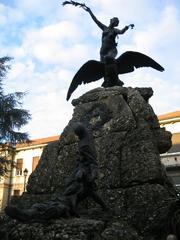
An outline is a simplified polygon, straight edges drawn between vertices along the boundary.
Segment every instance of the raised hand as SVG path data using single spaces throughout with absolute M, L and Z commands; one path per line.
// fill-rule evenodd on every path
M 85 11 L 89 12 L 92 10 L 84 4 L 81 6 Z
M 130 24 L 129 27 L 131 27 L 132 30 L 134 28 L 134 24 Z

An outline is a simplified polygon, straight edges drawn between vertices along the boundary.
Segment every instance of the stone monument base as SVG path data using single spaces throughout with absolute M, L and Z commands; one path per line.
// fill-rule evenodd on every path
M 71 128 L 72 124 L 76 122 L 82 122 L 87 128 L 93 132 L 97 154 L 97 158 L 100 169 L 100 176 L 97 182 L 98 188 L 98 192 L 105 202 L 109 209 L 108 211 L 103 211 L 89 199 L 81 204 L 79 211 L 80 218 L 61 219 L 57 219 L 42 223 L 23 223 L 11 221 L 6 223 L 6 239 L 13 240 L 19 239 L 30 240 L 78 239 L 99 240 L 165 240 L 168 234 L 178 233 L 180 226 L 177 219 L 180 219 L 178 215 L 178 210 L 180 205 L 178 194 L 171 181 L 167 176 L 165 169 L 160 160 L 160 153 L 166 152 L 171 146 L 171 133 L 160 127 L 158 119 L 149 103 L 149 99 L 153 93 L 152 88 L 135 88 L 114 87 L 110 88 L 97 88 L 85 94 L 72 102 L 75 107 L 73 116 L 61 135 L 60 141 L 49 145 L 44 149 L 39 165 L 29 178 L 27 189 L 27 193 L 23 195 L 17 204 L 21 207 L 27 208 L 36 202 L 47 201 L 63 192 L 66 179 L 70 174 L 74 168 L 77 155 L 77 140 L 72 133 Z

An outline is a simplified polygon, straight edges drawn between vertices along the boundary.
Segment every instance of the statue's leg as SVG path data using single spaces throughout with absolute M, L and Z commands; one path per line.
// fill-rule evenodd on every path
M 21 209 L 16 206 L 7 206 L 5 209 L 5 213 L 10 217 L 14 219 L 18 219 L 17 220 L 25 222 L 28 221 L 32 220 L 37 213 L 35 212 L 38 212 L 34 209 Z
M 105 203 L 101 198 L 95 191 L 91 191 L 90 197 L 91 196 L 93 200 L 101 206 L 103 210 L 108 210 L 108 209 Z
M 118 78 L 117 82 L 117 86 L 123 86 L 125 84 Z
M 109 78 L 108 77 L 104 77 L 104 81 L 101 86 L 105 88 L 109 87 Z
M 77 203 L 78 205 L 77 200 L 77 194 L 76 194 L 69 196 L 70 208 L 70 215 L 72 216 L 79 217 L 79 214 L 77 212 Z

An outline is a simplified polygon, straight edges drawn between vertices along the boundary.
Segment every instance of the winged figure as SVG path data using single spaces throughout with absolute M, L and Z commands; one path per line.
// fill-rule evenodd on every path
M 102 62 L 94 60 L 90 60 L 83 65 L 78 71 L 75 75 L 71 83 L 67 94 L 67 98 L 66 98 L 68 101 L 72 94 L 78 86 L 79 85 L 88 83 L 96 81 L 104 77 L 104 81 L 102 85 L 103 87 L 122 86 L 123 82 L 119 81 L 118 74 L 123 74 L 132 72 L 136 69 L 134 68 L 146 67 L 150 67 L 162 72 L 164 69 L 163 67 L 147 55 L 137 52 L 131 51 L 127 51 L 121 55 L 116 59 L 113 58 L 108 56 L 105 57 L 104 62 Z

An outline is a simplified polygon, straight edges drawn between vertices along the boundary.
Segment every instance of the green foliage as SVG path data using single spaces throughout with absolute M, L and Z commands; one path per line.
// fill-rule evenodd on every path
M 12 58 L 8 57 L 2 57 L 4 58 L 0 58 L 0 144 L 1 150 L 6 142 L 7 143 L 13 146 L 14 145 L 19 142 L 28 140 L 28 134 L 25 132 L 21 132 L 20 129 L 26 124 L 27 124 L 31 117 L 28 111 L 24 109 L 22 109 L 22 100 L 25 95 L 25 93 L 21 92 L 7 93 L 9 94 L 4 93 L 3 86 L 3 81 L 5 78 L 10 67 L 9 62 Z M 2 173 L 6 171 L 6 164 L 9 162 L 1 156 L 0 161 L 0 175 L 2 175 Z
M 4 158 L 0 156 L 0 176 L 4 176 L 8 171 L 8 167 L 11 163 L 11 161 Z
M 27 140 L 28 139 L 28 135 L 29 134 L 20 132 L 20 128 L 27 124 L 30 119 L 30 115 L 28 111 L 24 109 L 20 108 L 22 107 L 22 100 L 25 94 L 25 93 L 21 92 L 17 92 L 6 94 L 3 91 L 2 80 L 6 77 L 7 71 L 10 67 L 10 65 L 6 64 L 12 59 L 9 57 L 2 57 L 4 58 L 0 58 L 0 143 L 2 142 L 6 142 L 14 144 L 18 142 Z
M 0 58 L 0 97 L 2 96 L 3 92 L 2 85 L 2 81 L 6 75 L 8 69 L 10 69 L 10 65 L 9 65 L 6 63 L 12 59 L 13 58 L 7 57 L 4 57 Z

